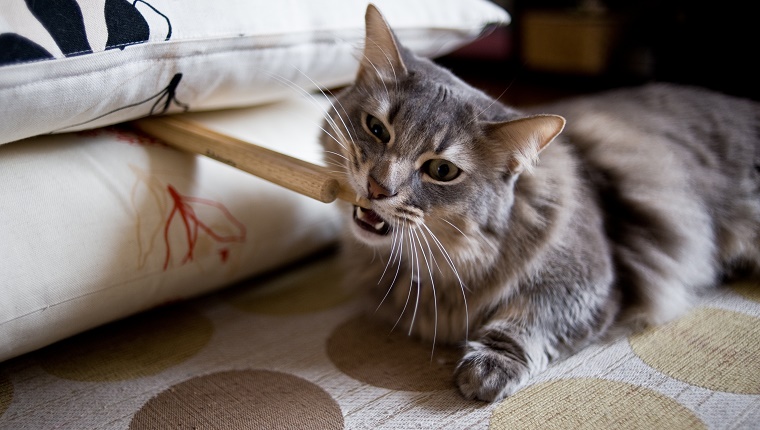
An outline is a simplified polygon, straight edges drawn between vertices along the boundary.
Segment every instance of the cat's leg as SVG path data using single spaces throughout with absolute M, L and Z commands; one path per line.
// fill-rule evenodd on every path
M 476 335 L 477 340 L 467 342 L 466 351 L 455 371 L 455 382 L 465 398 L 487 401 L 496 401 L 513 394 L 526 383 L 530 376 L 544 370 L 548 365 L 548 354 L 530 347 L 544 343 L 516 325 L 500 320 L 483 327 Z
M 603 336 L 611 325 L 619 310 L 619 296 L 610 286 L 610 279 L 593 283 L 564 285 L 552 284 L 537 288 L 532 294 L 514 298 L 510 303 L 498 310 L 475 334 L 467 344 L 464 355 L 455 371 L 455 381 L 465 398 L 495 401 L 515 393 L 533 376 L 545 370 L 551 362 L 574 353 Z
M 467 342 L 466 351 L 455 371 L 455 382 L 465 398 L 492 402 L 511 395 L 524 386 L 531 377 L 545 370 L 552 361 L 568 355 L 567 345 L 557 345 L 564 341 L 549 333 L 542 333 L 541 329 L 503 321 L 495 321 L 483 327 L 476 335 L 476 340 Z M 588 344 L 588 341 L 578 341 L 570 348 L 574 351 Z

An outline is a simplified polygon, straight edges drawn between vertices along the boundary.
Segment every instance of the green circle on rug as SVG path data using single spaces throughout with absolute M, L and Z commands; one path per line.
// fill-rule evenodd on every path
M 4 375 L 0 375 L 0 416 L 3 415 L 10 405 L 13 399 L 13 386 L 8 378 Z
M 259 285 L 246 285 L 247 289 L 234 291 L 229 297 L 228 301 L 233 306 L 246 312 L 273 315 L 283 315 L 300 314 L 320 311 L 334 307 L 351 299 L 353 295 L 343 289 L 341 285 L 343 277 L 338 258 L 321 259 L 314 263 L 284 272 L 278 272 L 275 276 L 261 279 Z
M 760 318 L 726 310 L 710 308 L 698 308 L 679 319 L 662 326 L 650 329 L 629 339 L 630 344 L 635 354 L 653 368 L 669 376 L 687 383 L 712 390 L 742 394 L 760 394 Z
M 243 370 L 222 372 L 196 377 L 168 388 L 151 399 L 133 416 L 129 429 L 159 429 L 168 428 L 185 429 L 206 428 L 229 429 L 274 429 L 279 428 L 312 430 L 344 429 L 344 421 L 341 410 L 337 402 L 319 386 L 297 376 L 285 373 L 265 370 Z
M 760 287 L 757 283 L 749 282 L 739 282 L 730 285 L 729 288 L 735 292 L 748 299 L 756 302 L 760 302 Z
M 48 372 L 61 378 L 80 381 L 110 381 L 127 380 L 156 374 L 181 363 L 198 353 L 210 340 L 213 330 L 213 325 L 208 319 L 196 312 L 184 307 L 171 306 L 153 310 L 88 331 L 43 349 L 41 366 Z
M 327 341 L 327 353 L 334 365 L 344 373 L 353 378 L 373 386 L 395 390 L 408 391 L 433 391 L 453 388 L 452 375 L 457 361 L 461 353 L 458 348 L 436 346 L 433 351 L 431 342 L 420 341 L 399 330 L 392 332 L 390 326 L 372 322 L 362 317 L 357 317 L 344 322 L 333 331 Z
M 592 378 L 580 378 L 553 381 L 537 384 L 526 388 L 501 402 L 494 410 L 490 419 L 489 430 L 509 430 L 532 429 L 557 430 L 562 429 L 581 430 L 610 429 L 633 430 L 644 429 L 693 430 L 706 428 L 705 424 L 688 409 L 672 399 L 652 390 L 631 384 Z

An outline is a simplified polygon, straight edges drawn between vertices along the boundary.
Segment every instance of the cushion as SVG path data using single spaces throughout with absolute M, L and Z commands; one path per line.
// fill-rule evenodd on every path
M 334 243 L 340 227 L 335 207 L 297 194 L 209 158 L 181 152 L 120 125 L 80 132 L 41 136 L 0 146 L 0 302 L 0 361 L 40 347 L 92 327 L 146 309 L 198 295 L 299 260 Z M 201 125 L 316 163 L 322 151 L 316 138 L 325 103 L 324 99 L 294 99 L 236 111 L 184 114 Z M 294 121 L 304 126 L 292 127 Z
M 67 0 L 54 2 L 6 0 L 0 13 L 0 118 L 0 144 L 36 135 L 95 128 L 147 115 L 250 105 L 273 101 L 319 87 L 334 87 L 348 84 L 354 77 L 359 49 L 363 41 L 363 15 L 368 2 L 355 0 L 221 0 L 210 2 L 187 2 L 175 0 L 106 0 L 98 2 Z M 488 0 L 375 0 L 405 45 L 424 56 L 440 56 L 476 38 L 491 24 L 508 24 L 509 14 Z

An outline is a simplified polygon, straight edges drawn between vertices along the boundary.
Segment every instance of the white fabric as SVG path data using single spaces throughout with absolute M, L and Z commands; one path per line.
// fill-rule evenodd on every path
M 0 144 L 40 134 L 87 129 L 120 122 L 154 113 L 167 113 L 249 105 L 272 101 L 320 86 L 331 87 L 347 84 L 354 78 L 363 37 L 363 15 L 368 2 L 356 0 L 227 0 L 196 2 L 177 0 L 143 0 L 135 2 L 109 2 L 122 5 L 119 15 L 104 6 L 105 0 L 78 2 L 90 52 L 76 51 L 66 54 L 52 36 L 60 18 L 76 15 L 69 10 L 53 17 L 52 30 L 42 25 L 23 0 L 5 0 L 0 15 L 0 34 L 29 40 L 55 58 L 0 64 Z M 486 0 L 375 0 L 376 4 L 394 28 L 403 43 L 421 55 L 436 56 L 447 53 L 480 35 L 489 24 L 507 24 L 510 18 L 506 11 Z M 14 45 L 0 45 L 0 55 L 13 55 Z M 148 32 L 142 40 L 138 30 L 143 21 Z M 106 46 L 110 39 L 118 37 L 128 41 Z
M 37 137 L 0 146 L 0 267 L 0 361 L 43 346 L 92 327 L 155 306 L 200 294 L 291 262 L 333 242 L 340 228 L 335 207 L 306 198 L 209 158 L 183 153 L 116 126 L 81 132 Z M 209 127 L 316 162 L 321 150 L 316 138 L 324 101 L 296 99 L 225 113 L 187 114 L 193 119 Z

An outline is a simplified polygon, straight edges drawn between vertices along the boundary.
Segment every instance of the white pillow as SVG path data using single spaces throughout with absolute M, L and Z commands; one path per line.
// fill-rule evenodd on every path
M 306 90 L 344 85 L 353 79 L 363 38 L 363 17 L 368 1 L 353 0 L 241 0 L 193 1 L 177 0 L 91 0 L 43 2 L 33 11 L 25 0 L 4 0 L 0 16 L 0 144 L 36 135 L 93 128 L 153 114 L 243 106 L 276 100 Z M 434 56 L 445 54 L 479 36 L 489 24 L 508 24 L 510 17 L 504 10 L 487 0 L 374 0 L 404 44 L 421 55 Z
M 209 158 L 180 152 L 122 127 L 115 126 L 79 132 L 36 137 L 0 146 L 0 341 L 0 361 L 46 345 L 95 326 L 159 305 L 204 293 L 294 261 L 333 243 L 341 229 L 336 207 L 297 194 Z M 316 139 L 325 103 L 302 99 L 296 99 L 234 111 L 186 114 L 189 118 L 211 128 L 316 162 L 322 150 Z

